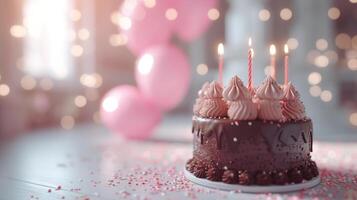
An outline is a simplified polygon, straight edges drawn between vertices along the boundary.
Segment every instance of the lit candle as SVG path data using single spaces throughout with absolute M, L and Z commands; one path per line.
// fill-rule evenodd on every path
M 284 73 L 285 75 L 284 80 L 284 84 L 287 85 L 288 83 L 288 55 L 289 49 L 286 43 L 284 46 L 284 51 L 285 55 L 284 60 Z
M 271 61 L 271 65 L 270 63 L 271 67 L 272 73 L 271 72 L 272 78 L 276 80 L 276 63 L 275 65 L 276 60 L 275 62 L 276 49 L 275 45 L 271 44 L 273 45 L 270 45 L 270 49 Z
M 218 51 L 219 61 L 219 84 L 220 82 L 223 86 L 223 73 L 224 57 L 224 47 L 222 43 L 221 42 L 218 46 L 217 51 Z
M 254 55 L 254 52 L 252 48 L 251 49 L 252 43 L 252 41 L 250 37 L 249 38 L 248 43 L 249 47 L 248 54 L 248 89 L 251 91 L 253 87 L 252 78 L 252 59 Z

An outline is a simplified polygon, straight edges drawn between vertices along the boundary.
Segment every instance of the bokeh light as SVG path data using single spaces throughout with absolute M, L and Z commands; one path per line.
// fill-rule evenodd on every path
M 73 45 L 71 48 L 71 53 L 74 57 L 78 57 L 82 56 L 83 52 L 84 51 L 82 46 L 78 45 Z
M 113 14 L 110 15 L 110 19 L 113 24 L 118 25 L 119 25 L 119 20 L 121 16 L 119 12 L 115 11 L 111 13 Z
M 354 126 L 357 126 L 357 112 L 353 112 L 355 113 L 351 113 L 349 117 L 349 119 L 350 123 Z
M 320 73 L 316 72 L 313 72 L 309 74 L 308 78 L 308 82 L 312 85 L 316 85 L 320 83 L 322 79 L 322 77 Z
M 156 3 L 156 0 L 144 0 L 144 4 L 147 8 L 151 8 L 155 7 Z
M 347 65 L 350 70 L 357 70 L 357 59 L 353 58 L 355 59 L 352 59 L 348 60 Z
M 132 22 L 130 18 L 128 17 L 120 17 L 119 20 L 119 22 L 118 22 L 121 29 L 125 30 L 129 30 L 131 28 L 132 24 Z
M 339 9 L 335 7 L 333 7 L 329 9 L 328 12 L 328 17 L 333 20 L 335 20 L 339 18 L 341 13 Z
M 83 40 L 88 40 L 90 36 L 90 33 L 88 29 L 84 28 L 83 28 L 79 30 L 78 33 L 78 37 L 79 39 L 85 41 Z
M 75 9 L 73 9 L 70 14 L 70 17 L 72 21 L 79 21 L 81 19 L 82 15 L 80 11 Z
M 110 45 L 113 46 L 122 46 L 126 44 L 128 40 L 126 36 L 122 34 L 114 34 L 110 36 L 109 41 Z
M 292 11 L 288 8 L 284 8 L 280 11 L 280 15 L 281 19 L 285 20 L 286 21 L 291 19 L 292 17 Z
M 322 90 L 321 90 L 320 86 L 316 85 L 314 85 L 310 87 L 309 91 L 311 95 L 311 96 L 315 97 L 319 97 L 321 93 Z
M 91 88 L 98 88 L 102 85 L 103 81 L 103 79 L 101 75 L 97 73 L 93 73 L 95 74 L 82 74 L 80 77 L 80 83 L 84 86 Z
M 22 78 L 20 83 L 22 88 L 26 90 L 31 90 L 35 88 L 37 84 L 36 80 L 31 76 L 30 75 L 26 75 L 23 77 Z
M 287 40 L 287 44 L 290 50 L 291 48 L 292 50 L 297 48 L 299 44 L 297 39 L 295 38 L 290 38 Z
M 318 67 L 322 67 L 320 68 L 327 67 L 329 63 L 329 60 L 327 56 L 324 55 L 321 55 L 317 56 L 314 60 L 314 64 Z
M 213 21 L 217 20 L 217 18 L 218 20 L 220 16 L 220 12 L 215 8 L 213 8 L 209 10 L 208 13 L 208 18 Z
M 352 3 L 357 3 L 357 0 L 348 0 Z
M 348 34 L 344 33 L 341 33 L 337 35 L 335 39 L 336 46 L 341 49 L 349 49 L 351 46 L 351 38 Z
M 261 21 L 265 21 L 269 20 L 271 15 L 269 11 L 266 9 L 262 9 L 261 11 L 260 9 L 258 16 Z
M 13 25 L 10 29 L 10 33 L 13 37 L 18 38 L 22 38 L 26 36 L 26 32 L 27 32 L 25 27 L 20 25 Z
M 62 127 L 63 128 L 68 130 L 73 128 L 75 124 L 75 120 L 73 116 L 67 115 L 65 117 L 64 115 L 61 119 L 60 123 Z
M 8 85 L 6 84 L 0 84 L 0 96 L 5 96 L 9 95 L 10 91 L 10 89 Z
M 317 40 L 315 44 L 316 48 L 321 51 L 323 51 L 327 49 L 328 47 L 328 43 L 326 39 L 321 38 Z
M 74 102 L 76 106 L 80 108 L 84 107 L 87 103 L 87 101 L 86 97 L 83 96 L 83 95 L 79 95 L 75 97 Z
M 205 64 L 199 64 L 198 66 L 197 64 L 196 70 L 199 75 L 203 75 L 202 76 L 207 74 L 208 72 L 208 66 Z
M 325 102 L 329 102 L 331 101 L 333 96 L 332 95 L 331 91 L 327 90 L 325 90 L 321 92 L 320 96 L 321 100 Z
M 171 21 L 176 20 L 178 16 L 178 14 L 177 10 L 173 8 L 170 8 L 166 10 L 165 15 L 166 18 Z

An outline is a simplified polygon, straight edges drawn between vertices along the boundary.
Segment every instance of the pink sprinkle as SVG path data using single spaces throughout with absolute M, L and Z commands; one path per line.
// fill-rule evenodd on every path
M 51 193 L 52 190 L 50 189 L 48 189 L 48 193 Z

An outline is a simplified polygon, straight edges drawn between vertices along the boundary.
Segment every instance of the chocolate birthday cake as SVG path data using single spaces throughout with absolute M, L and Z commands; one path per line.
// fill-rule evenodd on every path
M 193 110 L 194 114 L 192 131 L 193 135 L 193 156 L 186 164 L 186 169 L 198 178 L 231 184 L 250 185 L 281 185 L 304 182 L 318 176 L 318 169 L 315 162 L 311 160 L 310 153 L 313 149 L 313 132 L 312 121 L 305 114 L 305 109 L 298 92 L 291 83 L 281 86 L 269 75 L 258 88 L 247 89 L 239 78 L 235 76 L 231 80 L 228 86 L 224 88 L 217 82 L 205 83 L 199 92 Z

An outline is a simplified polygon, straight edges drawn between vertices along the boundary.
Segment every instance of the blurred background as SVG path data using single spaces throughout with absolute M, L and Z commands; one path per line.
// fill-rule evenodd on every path
M 309 116 L 313 119 L 317 137 L 322 139 L 337 140 L 343 135 L 349 137 L 357 134 L 357 0 L 314 0 L 309 1 L 287 0 L 258 0 L 254 1 L 236 0 L 219 0 L 214 7 L 209 8 L 205 15 L 209 25 L 196 37 L 188 40 L 173 34 L 169 41 L 184 51 L 190 66 L 191 74 L 190 86 L 181 103 L 164 115 L 163 121 L 157 130 L 166 137 L 188 137 L 191 124 L 192 108 L 198 90 L 204 82 L 216 79 L 218 75 L 217 43 L 223 42 L 225 46 L 224 83 L 237 73 L 246 84 L 247 78 L 247 65 L 248 37 L 252 37 L 255 51 L 254 64 L 254 86 L 258 85 L 270 71 L 269 60 L 269 44 L 277 44 L 278 81 L 283 82 L 283 55 L 282 46 L 287 43 L 290 50 L 290 79 L 300 92 Z M 135 85 L 135 67 L 138 57 L 127 45 L 128 37 L 121 30 L 130 28 L 132 22 L 119 11 L 124 1 L 118 0 L 97 1 L 93 0 L 6 0 L 1 2 L 0 13 L 0 137 L 9 138 L 39 130 L 51 128 L 71 130 L 87 125 L 98 127 L 102 127 L 99 111 L 102 96 L 113 87 L 123 84 Z M 175 8 L 169 8 L 163 17 L 174 22 L 182 16 Z M 145 0 L 144 4 L 148 9 L 155 6 L 156 0 Z

